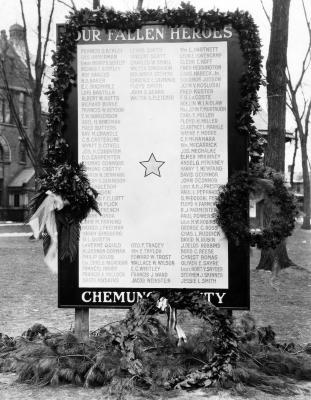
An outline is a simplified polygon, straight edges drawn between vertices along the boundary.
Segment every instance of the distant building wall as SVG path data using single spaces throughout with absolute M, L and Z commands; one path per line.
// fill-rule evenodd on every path
M 25 217 L 27 205 L 34 189 L 34 171 L 26 152 L 25 145 L 20 135 L 8 103 L 7 95 L 7 91 L 5 87 L 5 82 L 0 80 L 0 220 L 10 219 L 11 220 L 23 220 Z M 33 141 L 32 131 L 33 123 L 33 116 L 31 98 L 31 89 L 28 83 L 28 78 L 23 56 L 24 46 L 24 29 L 20 25 L 16 24 L 10 28 L 10 38 L 8 39 L 5 31 L 1 31 L 0 44 L 0 51 L 5 59 L 6 74 L 11 92 L 13 97 L 16 110 L 27 134 L 31 141 Z M 12 182 L 18 182 L 17 186 L 12 186 Z M 24 182 L 22 178 L 27 179 Z

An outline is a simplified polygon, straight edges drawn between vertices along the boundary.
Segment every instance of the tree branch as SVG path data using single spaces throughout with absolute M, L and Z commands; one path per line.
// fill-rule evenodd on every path
M 20 5 L 23 23 L 24 29 L 24 37 L 26 57 L 26 64 L 28 72 L 29 83 L 31 86 L 32 92 L 34 89 L 34 81 L 31 69 L 30 53 L 28 44 L 27 33 L 27 28 L 26 21 L 25 17 L 23 4 L 23 0 L 20 0 Z
M 42 53 L 42 44 L 41 40 L 42 34 L 42 26 L 41 5 L 41 0 L 37 0 L 38 23 L 37 32 L 38 41 L 37 48 L 35 64 L 35 73 L 36 91 L 37 93 L 39 82 L 41 83 L 41 76 L 40 78 L 42 63 L 41 55 Z
M 77 8 L 75 4 L 74 0 L 71 0 L 72 7 L 74 11 L 77 11 Z
M 304 12 L 305 20 L 306 20 L 307 28 L 308 29 L 310 42 L 311 42 L 311 27 L 310 23 L 308 19 L 307 13 L 304 0 L 302 0 L 302 4 Z
M 309 130 L 310 117 L 311 109 L 311 100 L 310 98 L 309 103 L 307 109 L 305 120 L 305 135 L 306 141 L 307 141 Z
M 294 114 L 293 109 L 290 103 L 288 102 L 286 102 L 287 107 L 291 110 L 292 114 L 293 112 Z
M 71 0 L 71 6 L 66 3 L 65 1 L 61 0 L 56 0 L 60 3 L 73 10 L 73 11 L 77 11 L 77 8 L 73 0 Z
M 306 109 L 307 104 L 307 100 L 306 100 L 303 92 L 302 90 L 303 100 L 304 105 L 303 103 L 303 109 L 301 114 L 300 119 L 303 119 Z
M 267 12 L 262 0 L 260 0 L 261 4 L 262 7 L 266 17 L 271 27 L 271 20 L 269 14 Z
M 300 87 L 306 72 L 308 69 L 310 65 L 311 59 L 311 28 L 310 23 L 308 20 L 306 9 L 305 5 L 304 0 L 301 0 L 304 12 L 305 20 L 306 22 L 309 35 L 309 42 L 302 65 L 302 68 L 300 76 L 294 90 L 295 90 L 296 93 L 299 87 Z M 309 61 L 308 59 L 309 56 Z
M 43 73 L 44 75 L 45 63 L 47 47 L 49 40 L 50 32 L 51 28 L 51 24 L 54 11 L 55 4 L 55 0 L 52 0 L 52 7 L 49 15 L 49 19 L 48 23 L 47 30 L 46 38 L 44 44 L 42 60 L 41 64 L 40 79 L 42 82 Z

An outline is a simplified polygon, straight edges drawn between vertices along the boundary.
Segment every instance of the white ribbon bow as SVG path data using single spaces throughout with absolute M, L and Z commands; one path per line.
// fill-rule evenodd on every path
M 61 196 L 55 194 L 50 191 L 46 191 L 47 196 L 30 219 L 29 224 L 31 226 L 35 238 L 39 239 L 41 233 L 46 229 L 46 231 L 50 237 L 51 240 L 50 245 L 45 255 L 44 260 L 45 263 L 53 273 L 57 273 L 58 269 L 58 235 L 55 216 L 55 210 L 60 210 L 67 204 L 69 204 L 67 200 L 64 201 Z
M 167 299 L 165 297 L 161 297 L 157 302 L 157 308 L 158 308 L 162 311 L 166 311 L 168 319 L 168 327 L 167 325 L 168 332 L 172 333 L 174 329 L 175 330 L 177 334 L 178 338 L 178 346 L 180 346 L 182 342 L 186 343 L 187 342 L 187 338 L 183 330 L 177 322 L 177 309 L 170 306 Z

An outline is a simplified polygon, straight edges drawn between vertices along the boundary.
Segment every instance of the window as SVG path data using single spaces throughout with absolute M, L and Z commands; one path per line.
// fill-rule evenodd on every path
M 5 101 L 5 118 L 4 122 L 8 124 L 12 124 L 12 120 L 11 113 L 8 101 Z
M 7 100 L 4 96 L 0 96 L 0 123 L 12 123 L 11 120 L 11 114 L 8 101 Z
M 0 143 L 0 179 L 1 181 L 4 177 L 4 152 L 3 148 Z M 2 185 L 0 181 L 0 195 L 1 193 L 1 189 L 2 191 L 1 187 Z M 1 198 L 0 200 L 0 206 L 1 204 Z
M 6 122 L 5 121 L 5 99 L 2 97 L 0 97 L 0 123 Z
M 26 96 L 24 92 L 13 92 L 12 95 L 16 111 L 22 124 L 25 126 L 27 123 L 27 111 Z M 8 101 L 2 93 L 0 96 L 0 123 L 15 124 L 15 121 L 12 113 L 11 112 L 10 107 Z
M 19 207 L 20 205 L 20 198 L 19 194 L 14 194 L 14 207 Z
M 19 95 L 18 100 L 18 112 L 20 120 L 23 125 L 26 125 L 27 123 L 27 117 L 26 102 L 26 98 L 25 93 L 21 92 Z
M 26 161 L 26 150 L 25 145 L 22 140 L 21 142 L 20 140 L 19 147 L 19 162 L 22 163 L 26 163 L 27 159 Z

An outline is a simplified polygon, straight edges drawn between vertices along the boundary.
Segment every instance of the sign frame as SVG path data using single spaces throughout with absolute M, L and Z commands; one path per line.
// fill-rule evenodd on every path
M 154 290 L 148 288 L 142 288 L 130 290 L 126 288 L 111 289 L 89 288 L 79 288 L 79 261 L 78 257 L 71 262 L 67 259 L 59 261 L 58 286 L 58 308 L 127 308 L 140 298 L 142 293 L 146 294 Z M 239 35 L 232 27 L 232 34 L 231 38 L 221 39 L 227 41 L 228 57 L 228 90 L 227 94 L 228 102 L 227 107 L 228 111 L 228 178 L 235 172 L 242 170 L 248 171 L 248 151 L 249 141 L 247 135 L 241 135 L 236 126 L 236 117 L 241 99 L 240 80 L 246 69 L 245 62 L 240 46 Z M 185 290 L 189 291 L 198 290 L 204 293 L 211 302 L 220 308 L 248 310 L 250 305 L 249 262 L 249 247 L 247 243 L 238 245 L 228 242 L 229 277 L 229 289 L 209 289 L 205 288 L 199 289 L 169 289 L 178 291 Z M 67 109 L 66 107 L 64 137 L 71 149 L 71 157 L 74 162 L 78 162 L 78 120 L 77 87 L 73 85 L 66 99 Z M 84 292 L 95 292 L 95 299 L 101 297 L 102 302 L 86 301 L 82 300 Z M 57 25 L 57 37 L 64 30 L 64 25 Z M 162 25 L 158 22 L 144 24 L 144 26 Z M 72 66 L 77 71 L 77 60 L 73 59 Z M 248 214 L 246 210 L 245 217 L 248 222 Z M 248 201 L 244 206 L 248 211 Z

